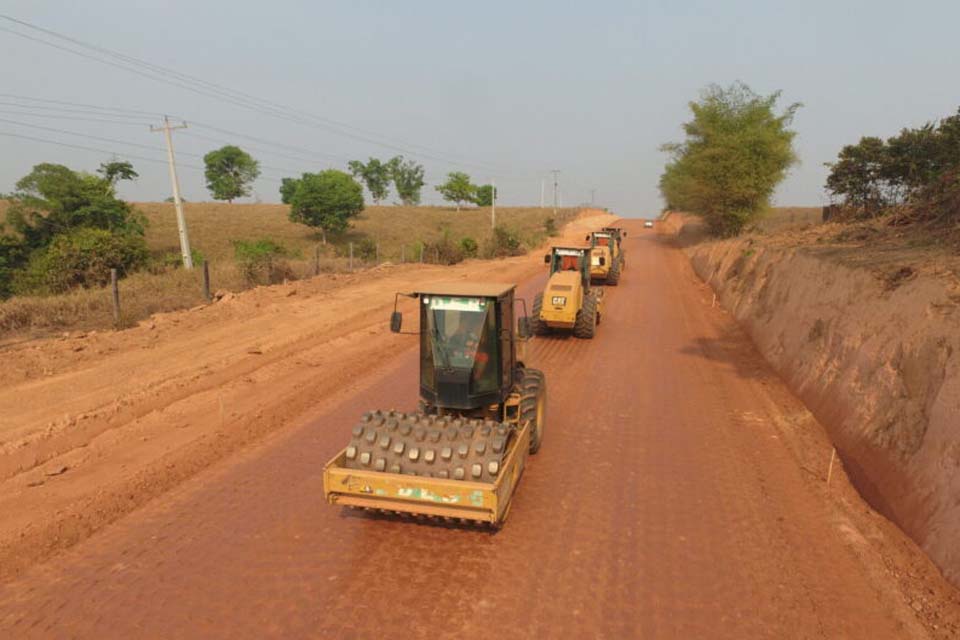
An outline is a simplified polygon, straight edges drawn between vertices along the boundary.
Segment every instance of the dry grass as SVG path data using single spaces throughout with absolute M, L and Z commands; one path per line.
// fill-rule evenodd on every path
M 312 276 L 316 267 L 314 253 L 320 241 L 313 230 L 287 220 L 287 206 L 204 203 L 188 203 L 185 208 L 192 246 L 210 262 L 211 288 L 238 291 L 254 286 L 246 281 L 235 263 L 233 241 L 272 238 L 295 253 L 288 262 L 294 278 Z M 319 267 L 323 273 L 348 270 L 347 247 L 366 238 L 379 243 L 381 261 L 399 261 L 402 252 L 408 261 L 416 259 L 418 243 L 437 242 L 446 232 L 454 242 L 470 236 L 483 245 L 490 234 L 490 208 L 460 211 L 437 207 L 369 207 L 346 233 L 330 239 L 330 244 L 323 249 Z M 61 295 L 45 297 L 17 297 L 0 303 L 0 339 L 6 341 L 76 330 L 88 331 L 114 327 L 110 289 L 80 289 Z M 129 326 L 157 312 L 188 308 L 203 304 L 200 270 L 171 269 L 162 273 L 136 273 L 120 282 L 122 325 Z M 179 253 L 175 215 L 172 204 L 143 203 L 136 205 L 149 219 L 147 242 L 152 254 Z M 527 246 L 536 246 L 545 239 L 544 222 L 552 210 L 535 208 L 497 208 L 497 222 L 516 230 Z M 563 209 L 556 222 L 558 227 L 575 216 L 576 209 Z M 364 266 L 358 255 L 354 266 Z M 0 215 L 6 203 L 0 200 Z
M 818 225 L 822 223 L 822 207 L 774 207 L 756 223 L 756 227 L 762 232 L 772 233 L 790 229 L 798 229 L 813 225 Z
M 408 259 L 414 255 L 413 250 L 420 242 L 429 243 L 439 240 L 446 230 L 453 241 L 469 236 L 482 243 L 490 233 L 490 208 L 466 209 L 458 213 L 452 208 L 434 207 L 370 206 L 354 222 L 345 234 L 329 238 L 333 251 L 342 256 L 347 254 L 349 242 L 357 243 L 366 238 L 380 243 L 381 259 L 399 262 L 402 246 Z M 185 210 L 192 247 L 198 250 L 212 263 L 233 259 L 233 241 L 270 238 L 308 258 L 313 254 L 320 237 L 315 231 L 303 225 L 290 222 L 287 217 L 288 207 L 284 205 L 233 205 L 217 203 L 186 203 Z M 179 252 L 175 216 L 172 203 L 141 203 L 136 205 L 147 217 L 150 223 L 147 238 L 151 250 Z M 544 240 L 544 220 L 552 214 L 551 209 L 502 207 L 497 209 L 497 222 L 517 230 L 530 247 Z M 558 217 L 558 226 L 572 217 L 576 209 L 564 209 Z

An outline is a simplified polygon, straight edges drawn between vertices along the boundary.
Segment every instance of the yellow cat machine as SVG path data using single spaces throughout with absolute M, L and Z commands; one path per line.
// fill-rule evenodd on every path
M 543 292 L 534 297 L 530 327 L 535 335 L 545 335 L 556 329 L 569 330 L 578 338 L 593 338 L 601 318 L 603 295 L 602 289 L 591 286 L 591 247 L 554 246 L 544 258 L 545 263 L 550 265 L 550 277 Z
M 416 412 L 378 411 L 366 412 L 352 429 L 351 442 L 324 467 L 324 494 L 329 503 L 379 511 L 501 525 L 509 513 L 511 499 L 530 454 L 537 453 L 543 436 L 546 404 L 546 383 L 542 371 L 525 366 L 525 346 L 531 335 L 529 318 L 524 314 L 514 326 L 515 284 L 435 284 L 413 293 L 396 295 L 390 330 L 400 333 L 403 318 L 396 305 L 401 295 L 418 299 L 419 312 L 420 370 L 419 376 L 420 402 Z
M 622 247 L 622 238 L 627 236 L 627 232 L 618 227 L 605 227 L 586 236 L 586 240 L 592 244 L 590 273 L 593 280 L 609 285 L 614 286 L 618 284 L 622 272 L 626 266 L 624 253 Z

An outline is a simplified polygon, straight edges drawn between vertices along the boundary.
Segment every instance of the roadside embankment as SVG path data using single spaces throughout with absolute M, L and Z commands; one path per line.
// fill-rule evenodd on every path
M 921 546 L 954 584 L 960 584 L 960 547 L 955 543 L 960 533 L 960 288 L 951 279 L 923 273 L 906 265 L 892 272 L 849 266 L 812 247 L 768 242 L 763 236 L 689 244 L 686 249 L 697 274 L 714 289 L 721 304 L 744 326 L 763 355 L 827 428 L 848 473 L 867 501 L 897 524 Z M 662 227 L 682 238 L 691 235 L 682 215 L 668 214 Z

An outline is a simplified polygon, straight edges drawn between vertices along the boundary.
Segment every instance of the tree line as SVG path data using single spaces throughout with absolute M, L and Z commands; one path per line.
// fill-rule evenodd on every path
M 116 188 L 119 181 L 137 179 L 138 173 L 128 161 L 103 162 L 94 174 L 76 171 L 60 164 L 42 163 L 16 183 L 13 193 L 1 195 L 9 204 L 4 221 L 0 222 L 0 300 L 16 294 L 54 294 L 79 286 L 99 286 L 108 282 L 111 269 L 117 269 L 121 276 L 148 266 L 150 258 L 145 239 L 147 220 L 128 203 L 118 197 Z M 398 155 L 385 162 L 374 158 L 348 163 L 349 172 L 332 169 L 281 180 L 281 202 L 290 206 L 289 219 L 319 230 L 326 244 L 327 234 L 345 231 L 351 219 L 364 210 L 363 185 L 367 188 L 376 204 L 388 198 L 391 183 L 403 205 L 419 205 L 425 172 L 421 164 Z M 258 161 L 238 146 L 228 145 L 204 155 L 206 187 L 214 199 L 230 202 L 251 195 L 253 182 L 261 175 Z M 494 198 L 492 185 L 475 186 L 464 172 L 451 172 L 437 190 L 448 201 L 459 206 L 467 202 L 488 206 Z
M 960 109 L 956 114 L 917 128 L 903 128 L 900 133 L 885 140 L 874 136 L 864 136 L 856 143 L 842 147 L 835 162 L 825 165 L 830 169 L 825 188 L 842 206 L 843 213 L 849 218 L 870 218 L 892 213 L 903 213 L 916 219 L 935 219 L 960 216 Z

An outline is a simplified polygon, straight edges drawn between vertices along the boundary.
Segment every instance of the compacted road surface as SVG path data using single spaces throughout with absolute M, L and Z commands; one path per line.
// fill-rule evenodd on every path
M 529 364 L 544 369 L 548 380 L 548 420 L 543 447 L 526 470 L 506 525 L 500 532 L 425 524 L 344 510 L 322 503 L 322 464 L 347 442 L 350 428 L 365 410 L 415 407 L 417 359 L 414 349 L 388 360 L 347 398 L 306 425 L 291 428 L 196 477 L 0 589 L 0 638 L 373 638 L 377 637 L 590 638 L 894 638 L 915 636 L 916 625 L 843 534 L 809 471 L 802 469 L 775 426 L 787 419 L 782 385 L 694 277 L 683 254 L 655 232 L 626 221 L 628 267 L 618 287 L 608 289 L 604 316 L 594 341 L 551 336 L 534 340 Z M 542 276 L 520 287 L 528 298 L 544 283 Z

